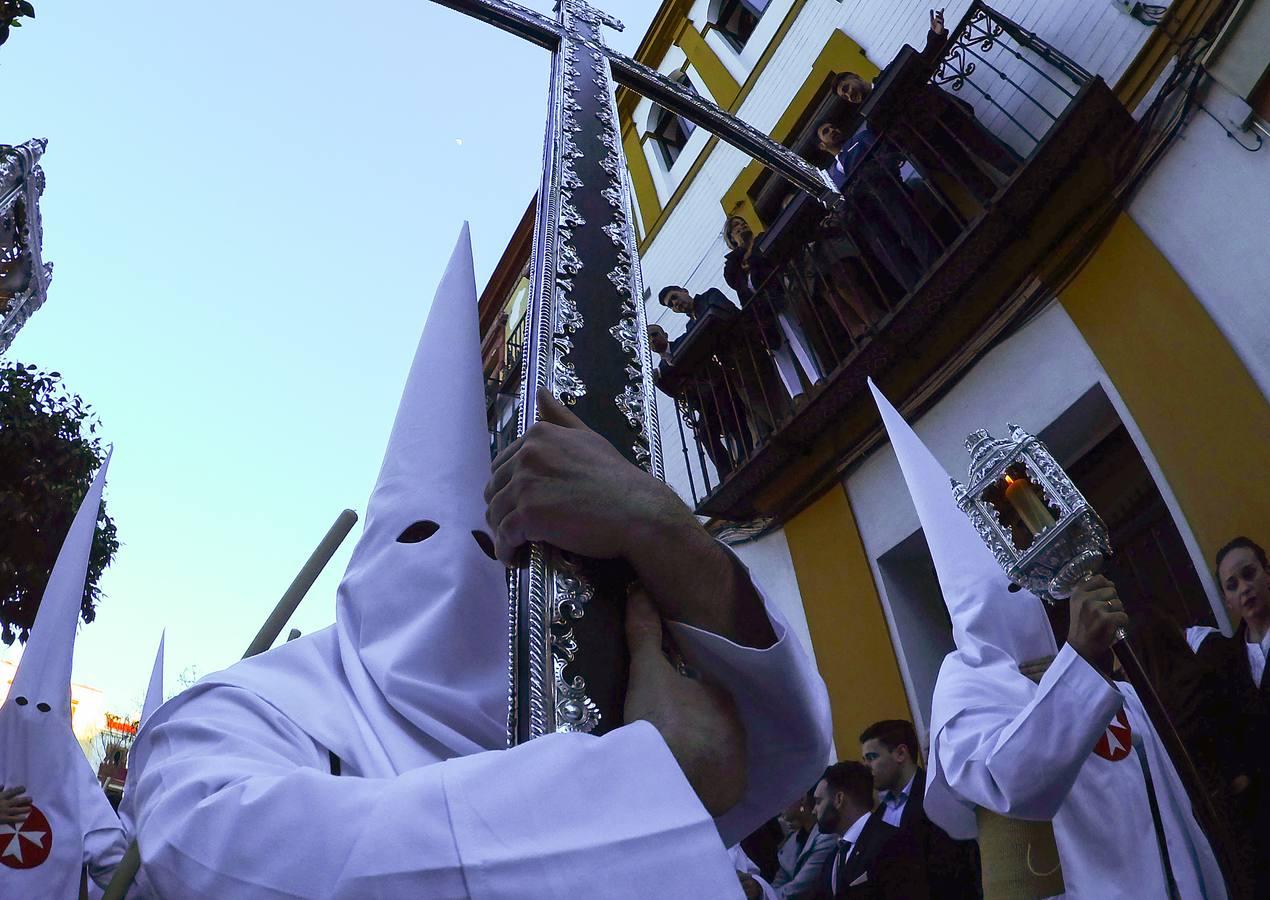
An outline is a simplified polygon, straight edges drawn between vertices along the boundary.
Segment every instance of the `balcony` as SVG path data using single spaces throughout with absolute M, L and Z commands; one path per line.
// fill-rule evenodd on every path
M 495 456 L 515 439 L 517 427 L 519 382 L 521 375 L 526 327 L 526 318 L 522 317 L 517 326 L 503 336 L 495 358 L 487 361 L 486 389 L 487 415 L 491 438 L 491 455 Z
M 870 376 L 895 397 L 933 398 L 1017 317 L 1036 278 L 1116 184 L 1117 156 L 1135 123 L 1102 80 L 1085 71 L 1033 33 L 976 1 L 939 52 L 926 58 L 908 46 L 886 70 L 847 128 L 862 121 L 868 132 L 854 132 L 858 147 L 842 185 L 844 204 L 830 215 L 802 194 L 788 201 L 768 231 L 754 241 L 740 309 L 710 309 L 665 357 L 657 386 L 674 400 L 685 481 L 700 515 L 735 521 L 791 514 L 822 491 L 879 439 L 878 419 L 865 386 Z M 664 426 L 667 461 L 675 452 L 673 431 Z

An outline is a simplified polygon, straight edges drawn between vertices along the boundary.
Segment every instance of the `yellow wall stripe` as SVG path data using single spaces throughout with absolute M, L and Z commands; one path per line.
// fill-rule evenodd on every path
M 841 758 L 859 758 L 859 735 L 868 725 L 883 719 L 912 718 L 880 599 L 849 502 L 843 489 L 837 486 L 785 525 L 785 534 L 794 566 L 818 666 L 829 692 L 837 751 Z
M 1062 303 L 1099 360 L 1144 436 L 1210 564 L 1215 551 L 1230 538 L 1243 533 L 1264 544 L 1270 537 L 1270 479 L 1267 475 L 1267 456 L 1270 449 L 1270 405 L 1205 310 L 1160 251 L 1129 217 L 1123 213 L 1089 262 L 1061 294 Z
M 695 27 L 691 21 L 685 20 L 676 40 L 676 44 L 683 50 L 689 61 L 705 81 L 705 85 L 717 105 L 729 110 L 740 92 L 740 85 Z
M 661 206 L 647 158 L 645 155 L 638 130 L 629 124 L 623 131 L 623 144 L 632 186 L 639 208 L 640 216 L 646 232 L 648 223 L 657 220 L 661 213 Z

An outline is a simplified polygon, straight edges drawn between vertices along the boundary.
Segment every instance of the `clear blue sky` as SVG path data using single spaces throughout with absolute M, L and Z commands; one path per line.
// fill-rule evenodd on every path
M 146 2 L 121 7 L 67 0 L 35 0 L 38 18 L 17 29 L 0 52 L 0 74 L 9 85 L 0 117 L 0 143 L 47 137 L 47 187 L 42 204 L 45 258 L 56 265 L 48 302 L 22 330 L 7 356 L 59 370 L 70 388 L 95 405 L 115 453 L 105 493 L 123 546 L 107 574 L 97 621 L 80 629 L 74 678 L 103 689 L 114 710 L 139 709 L 161 628 L 167 627 L 167 690 L 186 665 L 212 672 L 235 660 L 341 508 L 364 511 L 402 385 L 434 288 L 464 218 L 472 222 L 478 282 L 482 287 L 538 182 L 548 54 L 426 0 L 352 4 L 283 0 L 237 8 Z M 335 592 L 360 524 L 290 623 L 308 633 L 333 622 Z M 611 43 L 632 53 L 658 4 L 652 0 L 608 0 L 600 4 L 628 25 Z M 551 0 L 526 0 L 528 5 L 550 14 Z

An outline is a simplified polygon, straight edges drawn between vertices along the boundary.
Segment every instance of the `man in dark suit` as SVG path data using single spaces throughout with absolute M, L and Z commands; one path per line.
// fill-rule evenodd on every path
M 735 315 L 737 308 L 718 288 L 709 288 L 694 298 L 686 288 L 676 285 L 668 285 L 660 290 L 658 295 L 659 303 L 675 312 L 687 315 L 689 319 L 684 332 L 690 331 L 706 314 L 712 307 L 724 311 L 725 315 Z
M 1253 838 L 1253 872 L 1257 899 L 1270 898 L 1270 762 L 1270 678 L 1265 678 L 1267 651 L 1270 646 L 1270 568 L 1264 548 L 1247 537 L 1237 537 L 1218 551 L 1216 562 L 1217 580 L 1228 611 L 1241 620 L 1232 639 L 1216 633 L 1203 641 L 1196 654 L 1200 662 L 1216 671 L 1229 687 L 1236 699 L 1238 733 L 1231 737 L 1247 774 L 1231 785 L 1236 829 Z
M 816 900 L 838 900 L 845 897 L 854 900 L 925 900 L 930 896 L 926 876 L 917 848 L 910 838 L 871 814 L 874 797 L 872 772 L 861 763 L 850 761 L 835 763 L 826 770 L 814 791 L 814 810 L 821 833 L 838 835 L 837 848 L 824 864 L 815 896 Z
M 919 764 L 917 736 L 912 723 L 905 720 L 885 720 L 872 725 L 861 734 L 862 757 L 872 774 L 874 788 L 878 791 L 881 800 L 873 813 L 874 818 L 898 830 L 915 846 L 929 876 L 930 896 L 934 900 L 976 900 L 982 896 L 981 876 L 978 847 L 975 841 L 956 841 L 926 817 L 923 806 L 926 772 Z

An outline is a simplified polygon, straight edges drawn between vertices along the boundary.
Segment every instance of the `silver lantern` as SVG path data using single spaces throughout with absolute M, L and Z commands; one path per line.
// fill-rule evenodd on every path
M 1069 596 L 1078 583 L 1097 572 L 1111 552 L 1105 524 L 1041 441 L 1021 428 L 1009 424 L 1010 438 L 996 440 L 985 430 L 977 430 L 967 438 L 966 447 L 971 456 L 968 488 L 953 479 L 953 495 L 1012 581 L 1051 603 Z

